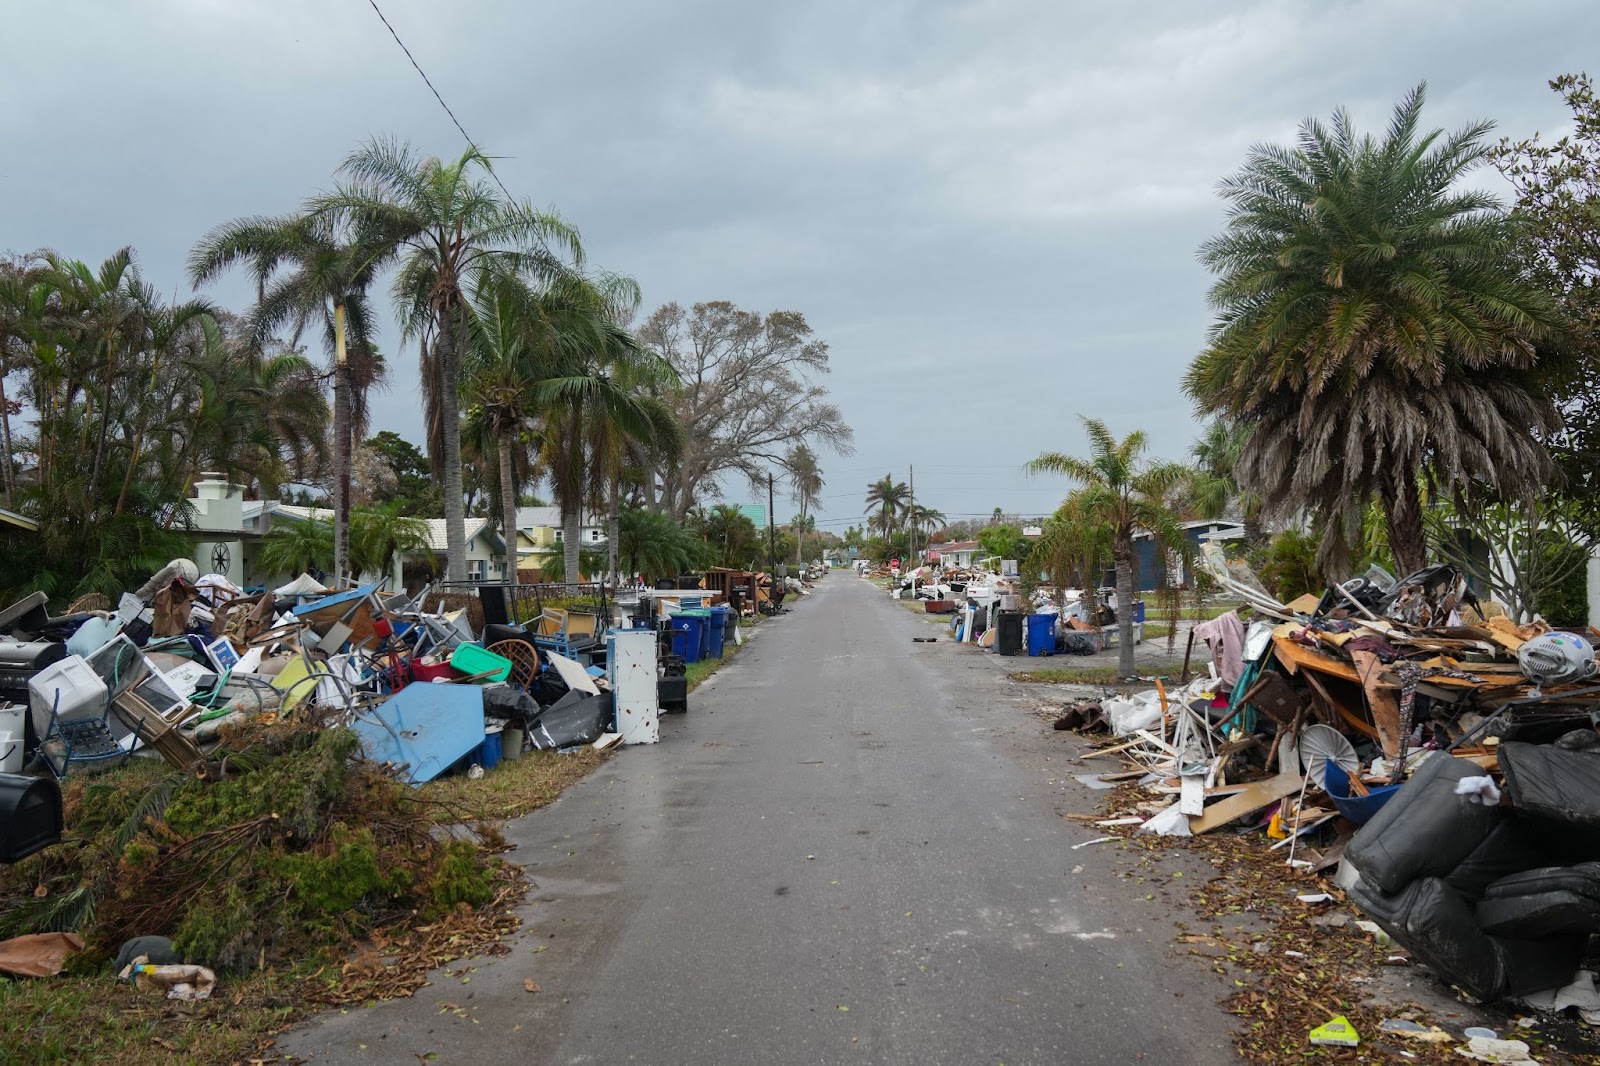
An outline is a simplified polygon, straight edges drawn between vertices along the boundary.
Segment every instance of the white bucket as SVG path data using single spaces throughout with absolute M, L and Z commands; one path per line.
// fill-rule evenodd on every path
M 20 773 L 23 767 L 23 734 L 0 730 L 0 773 L 15 774 Z

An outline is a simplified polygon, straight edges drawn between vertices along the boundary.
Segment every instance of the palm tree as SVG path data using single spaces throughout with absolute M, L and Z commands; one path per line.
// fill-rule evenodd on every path
M 420 519 L 403 516 L 399 502 L 374 507 L 357 509 L 352 512 L 350 562 L 352 573 L 391 574 L 396 557 L 407 555 L 421 556 L 432 566 L 433 550 L 426 523 Z
M 619 323 L 637 299 L 637 285 L 630 279 L 611 276 L 593 279 L 569 275 L 546 286 L 536 306 L 537 324 L 552 365 L 535 389 L 534 398 L 542 414 L 547 462 L 556 503 L 562 508 L 565 574 L 578 573 L 578 542 L 583 506 L 603 503 L 613 510 L 620 506 L 620 483 L 630 442 L 639 442 L 668 457 L 681 454 L 684 432 L 660 390 L 676 382 L 676 374 L 662 356 L 639 345 Z M 615 555 L 608 547 L 609 566 L 615 569 Z
M 1191 447 L 1191 454 L 1196 466 L 1196 476 L 1191 484 L 1190 505 L 1201 518 L 1218 518 L 1231 513 L 1237 513 L 1244 525 L 1247 543 L 1254 546 L 1260 543 L 1262 502 L 1259 495 L 1244 488 L 1238 481 L 1237 472 L 1241 454 L 1251 432 L 1247 426 L 1219 417 L 1209 421 Z
M 942 527 L 947 522 L 947 515 L 933 508 L 920 504 L 912 504 L 907 508 L 905 516 L 907 525 L 920 531 L 930 533 Z
M 1074 496 L 1080 518 L 1110 529 L 1112 556 L 1116 565 L 1119 633 L 1119 669 L 1122 677 L 1134 674 L 1133 624 L 1135 532 L 1143 529 L 1153 536 L 1158 553 L 1184 541 L 1173 499 L 1193 477 L 1193 470 L 1185 465 L 1144 460 L 1148 440 L 1137 430 L 1119 442 L 1102 421 L 1085 417 L 1081 419 L 1090 440 L 1090 454 L 1086 459 L 1057 452 L 1045 452 L 1027 465 L 1029 474 L 1063 474 L 1083 487 Z
M 191 253 L 188 275 L 197 288 L 236 264 L 247 264 L 257 285 L 258 299 L 250 327 L 255 345 L 262 346 L 279 326 L 293 326 L 296 335 L 312 321 L 321 323 L 333 367 L 334 576 L 337 581 L 352 571 L 349 560 L 350 473 L 358 410 L 366 412 L 366 391 L 383 372 L 372 346 L 367 291 L 389 251 L 382 241 L 368 241 L 359 229 L 344 234 L 331 216 L 311 214 L 279 218 L 251 217 L 224 224 L 203 238 Z M 352 361 L 365 379 L 352 397 Z
M 536 409 L 534 390 L 540 378 L 554 369 L 536 348 L 536 333 L 529 313 L 533 296 L 522 284 L 508 279 L 491 290 L 481 290 L 469 332 L 463 367 L 463 391 L 467 404 L 466 431 L 476 442 L 479 453 L 497 455 L 502 532 L 507 546 L 509 583 L 517 584 L 517 506 L 520 486 L 534 478 L 516 476 L 519 463 L 525 472 L 530 466 L 529 430 Z
M 262 539 L 257 567 L 270 574 L 294 575 L 321 569 L 331 562 L 333 550 L 333 535 L 331 523 L 314 519 L 284 519 L 275 523 Z
M 1071 493 L 1053 515 L 1045 521 L 1041 534 L 1029 556 L 1036 569 L 1047 570 L 1058 591 L 1058 605 L 1064 609 L 1067 587 L 1076 574 L 1085 594 L 1098 583 L 1096 577 L 1112 550 L 1113 531 L 1086 506 L 1086 489 L 1078 489 Z
M 803 549 L 804 535 L 807 530 L 809 504 L 816 500 L 824 485 L 816 454 L 808 445 L 801 444 L 791 450 L 784 463 L 790 479 L 794 499 L 801 509 L 797 531 L 797 564 L 803 562 Z
M 333 192 L 312 198 L 310 213 L 347 226 L 384 250 L 384 260 L 399 260 L 393 291 L 406 338 L 420 338 L 423 393 L 429 429 L 429 453 L 442 480 L 447 532 L 447 579 L 458 582 L 466 579 L 459 394 L 460 354 L 465 346 L 473 299 L 478 292 L 510 277 L 549 282 L 566 274 L 568 267 L 552 245 L 576 264 L 582 261 L 578 233 L 557 217 L 505 196 L 492 182 L 491 161 L 474 146 L 451 162 L 424 156 L 394 141 L 372 140 L 356 150 L 339 168 L 345 179 Z
M 878 510 L 873 520 L 886 540 L 893 536 L 899 518 L 909 499 L 909 490 L 905 482 L 896 482 L 891 474 L 886 474 L 882 479 L 869 485 L 866 493 L 867 511 L 870 515 L 875 506 Z
M 1420 86 L 1398 104 L 1383 139 L 1357 133 L 1348 114 L 1338 110 L 1329 125 L 1308 119 L 1294 148 L 1266 145 L 1253 148 L 1244 167 L 1222 186 L 1231 211 L 1226 232 L 1202 245 L 1201 260 L 1218 275 L 1209 297 L 1218 312 L 1208 347 L 1193 363 L 1184 386 L 1203 412 L 1222 415 L 1250 428 L 1237 465 L 1239 481 L 1266 502 L 1267 517 L 1283 517 L 1303 508 L 1320 509 L 1325 520 L 1321 562 L 1330 578 L 1347 566 L 1347 534 L 1370 497 L 1383 504 L 1395 561 L 1403 574 L 1426 564 L 1421 485 L 1448 491 L 1473 478 L 1509 494 L 1543 485 L 1552 465 L 1538 437 L 1557 426 L 1556 412 L 1531 379 L 1540 359 L 1534 346 L 1550 335 L 1557 317 L 1551 299 L 1520 275 L 1515 228 L 1489 193 L 1456 188 L 1457 179 L 1485 160 L 1490 122 L 1471 123 L 1452 134 L 1419 131 L 1424 91 Z

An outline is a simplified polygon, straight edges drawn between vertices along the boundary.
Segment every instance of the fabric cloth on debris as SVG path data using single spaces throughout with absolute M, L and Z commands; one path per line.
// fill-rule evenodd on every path
M 1194 627 L 1194 635 L 1207 644 L 1221 679 L 1229 686 L 1236 684 L 1243 670 L 1243 650 L 1245 638 L 1245 630 L 1237 611 L 1231 611 Z
M 1369 652 L 1377 656 L 1380 661 L 1386 663 L 1391 663 L 1400 657 L 1400 651 L 1382 637 L 1368 634 L 1352 638 L 1343 645 L 1345 652 L 1362 651 Z
M 1456 783 L 1455 795 L 1467 797 L 1469 802 L 1475 802 L 1487 806 L 1497 806 L 1501 799 L 1501 792 L 1491 777 L 1486 775 L 1462 779 Z

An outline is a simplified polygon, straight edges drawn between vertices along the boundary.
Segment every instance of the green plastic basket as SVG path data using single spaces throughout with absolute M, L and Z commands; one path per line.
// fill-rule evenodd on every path
M 457 670 L 469 676 L 488 674 L 483 680 L 499 683 L 509 677 L 513 665 L 510 659 L 489 651 L 479 645 L 463 643 L 456 648 L 450 657 L 450 665 Z

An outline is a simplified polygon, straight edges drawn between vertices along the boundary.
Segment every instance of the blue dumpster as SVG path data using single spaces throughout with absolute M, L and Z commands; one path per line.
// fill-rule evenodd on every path
M 1027 648 L 1029 656 L 1038 656 L 1055 653 L 1056 648 L 1056 627 L 1058 616 L 1053 613 L 1030 614 L 1027 618 Z
M 717 659 L 723 657 L 725 652 L 725 640 L 728 616 L 731 612 L 727 606 L 715 606 L 709 609 L 710 619 L 709 633 L 710 637 L 710 654 Z
M 703 619 L 687 613 L 680 612 L 670 615 L 672 630 L 673 653 L 682 657 L 686 664 L 700 661 L 702 641 L 705 637 Z

